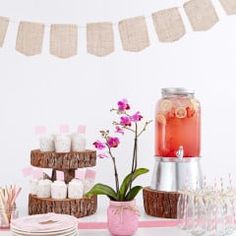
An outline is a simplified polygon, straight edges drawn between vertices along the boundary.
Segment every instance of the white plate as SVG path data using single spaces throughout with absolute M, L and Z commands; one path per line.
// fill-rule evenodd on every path
M 72 235 L 77 232 L 77 229 L 73 228 L 75 229 L 73 229 L 57 232 L 48 232 L 50 233 L 42 232 L 26 232 L 17 230 L 12 228 L 11 231 L 13 233 L 17 235 L 32 236 L 45 236 L 43 235 L 48 236 L 68 236 Z
M 16 230 L 29 233 L 30 232 L 35 233 L 33 232 L 41 233 L 45 232 L 46 233 L 50 233 L 50 232 L 54 233 L 63 231 L 78 227 L 78 219 L 72 216 L 51 213 L 47 214 L 38 215 L 23 217 L 12 221 L 11 224 L 11 228 L 13 228 Z
M 18 232 L 18 233 L 22 233 L 31 235 L 32 234 L 36 234 L 34 233 L 39 234 L 46 233 L 48 235 L 53 235 L 59 233 L 66 233 L 68 232 L 77 230 L 77 227 L 72 227 L 64 230 L 54 231 L 47 232 L 37 231 L 35 230 L 34 232 L 33 230 L 30 232 L 22 229 L 16 228 L 18 227 L 11 226 L 11 231 Z
M 64 234 L 61 235 L 65 236 L 78 236 L 78 232 L 73 232 L 75 233 L 67 234 L 62 235 Z M 12 231 L 11 235 L 14 236 L 26 236 L 24 234 L 20 234 L 14 233 Z M 45 236 L 45 234 L 40 235 L 43 236 Z

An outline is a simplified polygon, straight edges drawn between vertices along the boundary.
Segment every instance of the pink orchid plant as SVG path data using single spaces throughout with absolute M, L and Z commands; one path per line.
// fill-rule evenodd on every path
M 97 184 L 89 191 L 88 196 L 97 195 L 105 195 L 114 201 L 130 201 L 135 198 L 142 188 L 142 186 L 132 186 L 135 179 L 141 175 L 147 173 L 149 170 L 145 168 L 138 168 L 138 139 L 143 133 L 151 122 L 152 121 L 147 121 L 142 124 L 143 117 L 139 111 L 134 113 L 130 113 L 130 106 L 126 98 L 121 100 L 122 101 L 118 101 L 116 108 L 111 109 L 111 112 L 115 112 L 118 116 L 118 121 L 113 121 L 115 135 L 113 136 L 109 130 L 104 130 L 100 131 L 102 137 L 102 141 L 98 140 L 93 143 L 93 144 L 98 151 L 99 152 L 98 156 L 101 158 L 111 158 L 113 163 L 115 179 L 115 183 L 116 187 L 115 190 L 111 187 L 107 185 L 101 184 Z M 117 135 L 125 135 L 127 131 L 128 132 L 132 133 L 134 137 L 134 141 L 132 162 L 131 169 L 130 173 L 125 177 L 121 185 L 120 184 L 119 176 L 116 163 L 116 158 L 114 154 L 113 155 L 113 150 L 119 147 L 120 143 L 120 139 Z

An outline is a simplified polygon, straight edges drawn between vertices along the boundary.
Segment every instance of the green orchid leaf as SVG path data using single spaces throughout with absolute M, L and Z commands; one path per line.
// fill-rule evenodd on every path
M 136 186 L 132 188 L 128 193 L 125 198 L 126 201 L 129 201 L 134 200 L 137 195 L 142 189 L 144 187 L 140 186 Z
M 145 174 L 148 172 L 149 172 L 149 170 L 145 168 L 138 168 L 140 169 L 136 169 L 136 170 L 133 174 L 131 173 L 124 178 L 126 179 L 124 179 L 120 188 L 119 196 L 119 200 L 124 200 L 130 185 L 138 176 Z
M 104 195 L 111 199 L 112 200 L 118 200 L 117 197 L 117 193 L 113 190 L 115 189 L 113 189 L 107 185 L 101 184 L 97 184 L 85 195 L 89 197 L 90 197 L 94 195 Z

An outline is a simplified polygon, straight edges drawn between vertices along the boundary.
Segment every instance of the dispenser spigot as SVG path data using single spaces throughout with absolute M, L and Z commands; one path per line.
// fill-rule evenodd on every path
M 177 155 L 178 160 L 182 160 L 184 156 L 184 150 L 183 146 L 179 146 L 179 148 L 177 152 L 176 153 L 176 157 Z

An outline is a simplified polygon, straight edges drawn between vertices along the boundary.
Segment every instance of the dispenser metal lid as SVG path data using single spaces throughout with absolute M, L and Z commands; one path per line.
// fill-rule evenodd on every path
M 194 95 L 195 91 L 191 89 L 182 88 L 178 88 L 177 86 L 177 88 L 173 87 L 174 88 L 162 88 L 162 93 L 163 97 L 174 95 Z

